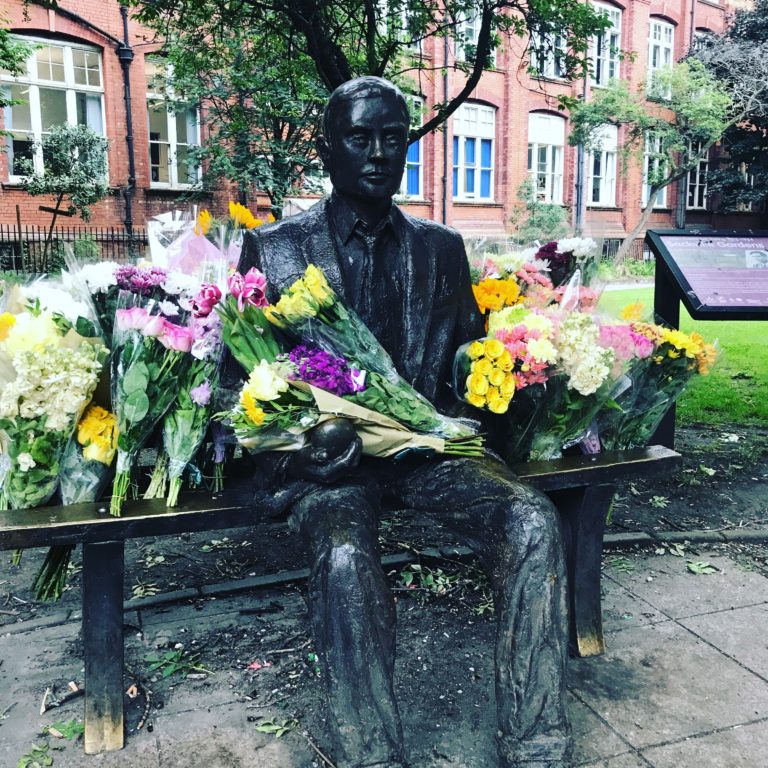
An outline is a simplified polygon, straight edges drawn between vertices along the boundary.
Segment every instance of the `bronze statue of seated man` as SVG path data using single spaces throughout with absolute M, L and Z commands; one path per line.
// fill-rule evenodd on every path
M 472 548 L 491 578 L 497 625 L 495 657 L 499 761 L 502 766 L 565 768 L 570 764 L 571 740 L 566 711 L 564 676 L 567 657 L 566 601 L 564 556 L 556 510 L 546 497 L 519 482 L 506 465 L 496 458 L 411 458 L 400 462 L 362 457 L 358 437 L 330 462 L 310 446 L 281 459 L 272 456 L 271 474 L 264 480 L 271 457 L 264 455 L 261 479 L 271 500 L 290 512 L 292 524 L 307 539 L 311 568 L 309 589 L 313 635 L 327 689 L 329 718 L 339 767 L 406 766 L 401 722 L 393 685 L 395 654 L 395 607 L 380 562 L 377 539 L 380 499 L 384 494 L 444 524 Z M 446 227 L 407 215 L 391 202 L 404 172 L 409 124 L 408 106 L 400 90 L 383 79 L 367 77 L 347 82 L 332 93 L 325 110 L 318 150 L 333 183 L 333 193 L 309 210 L 248 235 L 240 269 L 258 266 L 268 276 L 272 301 L 312 263 L 322 268 L 340 297 L 358 313 L 392 357 L 401 375 L 444 411 L 457 403 L 448 386 L 454 353 L 461 343 L 484 336 L 483 323 L 473 297 L 462 237 Z

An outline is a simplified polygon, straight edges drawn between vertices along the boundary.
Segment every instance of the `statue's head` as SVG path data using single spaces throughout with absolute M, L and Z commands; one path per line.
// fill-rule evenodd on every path
M 370 202 L 379 202 L 392 197 L 399 189 L 405 164 L 409 123 L 409 113 L 407 103 L 400 89 L 388 81 L 377 77 L 362 77 L 344 83 L 332 92 L 323 114 L 322 133 L 318 141 L 318 150 L 335 190 L 343 196 Z

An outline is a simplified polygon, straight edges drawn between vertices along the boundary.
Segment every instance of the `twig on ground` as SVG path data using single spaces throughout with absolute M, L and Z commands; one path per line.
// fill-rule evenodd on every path
M 270 650 L 265 652 L 265 655 L 269 655 L 282 654 L 296 652 L 304 648 L 310 644 L 310 640 L 307 640 L 303 643 L 295 647 L 286 648 Z
M 72 700 L 79 697 L 85 693 L 85 687 L 79 687 L 76 689 L 71 690 L 59 699 L 54 701 L 54 700 L 45 703 L 45 696 L 44 699 L 45 708 L 41 703 L 41 709 L 40 714 L 42 715 L 47 711 L 51 709 L 60 707 Z M 51 693 L 50 689 L 47 689 L 47 695 Z
M 307 733 L 301 733 L 318 756 L 328 768 L 336 768 L 335 764 L 322 752 Z
M 41 717 L 46 712 L 48 699 L 51 695 L 52 692 L 50 687 L 47 687 L 44 692 L 39 711 Z
M 18 702 L 13 702 L 8 706 L 1 712 L 0 713 L 0 721 L 1 721 L 6 718 L 6 717 L 11 710 L 16 706 Z

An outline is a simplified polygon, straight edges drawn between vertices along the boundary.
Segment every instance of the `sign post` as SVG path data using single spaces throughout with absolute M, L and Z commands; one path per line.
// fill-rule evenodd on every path
M 689 230 L 674 230 L 658 231 L 648 230 L 645 240 L 656 258 L 654 306 L 655 314 L 668 325 L 678 329 L 681 301 L 694 320 L 768 320 L 768 232 L 697 232 Z M 675 410 L 673 405 L 663 419 L 652 441 L 670 448 L 674 447 L 674 422 Z

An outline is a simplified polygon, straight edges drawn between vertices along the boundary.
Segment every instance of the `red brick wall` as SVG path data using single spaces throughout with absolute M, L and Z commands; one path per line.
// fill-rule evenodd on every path
M 508 222 L 515 206 L 517 190 L 527 174 L 528 115 L 534 111 L 557 111 L 556 95 L 581 93 L 581 83 L 569 85 L 551 81 L 543 85 L 529 77 L 521 63 L 525 42 L 512 38 L 498 51 L 495 71 L 486 72 L 471 98 L 496 107 L 495 175 L 494 204 L 452 202 L 452 146 L 449 121 L 446 222 L 468 234 L 503 235 L 510 227 Z M 24 20 L 21 0 L 10 1 L 10 28 L 20 33 L 85 42 L 101 49 L 107 134 L 109 139 L 109 178 L 112 194 L 93 209 L 92 223 L 97 226 L 119 226 L 125 218 L 124 190 L 128 176 L 128 166 L 122 76 L 114 42 L 59 13 L 28 5 L 29 18 Z M 136 55 L 130 69 L 136 169 L 136 191 L 133 204 L 133 222 L 141 227 L 148 216 L 184 203 L 179 192 L 150 190 L 144 57 L 158 47 L 151 34 L 133 21 L 129 22 L 129 41 Z M 636 59 L 621 62 L 622 77 L 637 85 L 645 79 L 649 16 L 659 16 L 675 24 L 675 58 L 686 52 L 690 33 L 691 0 L 626 0 L 622 7 L 622 48 L 636 50 Z M 616 208 L 588 209 L 586 231 L 617 237 L 630 230 L 640 217 L 641 170 L 634 166 L 625 173 L 618 169 Z M 422 140 L 424 200 L 406 206 L 413 214 L 443 221 L 443 132 L 434 132 Z M 117 39 L 123 36 L 118 0 L 61 0 L 60 7 L 75 12 Z M 15 223 L 15 206 L 19 204 L 23 223 L 46 223 L 49 215 L 38 212 L 38 205 L 50 202 L 32 198 L 4 182 L 0 191 L 0 223 Z M 444 63 L 444 40 L 428 41 L 424 54 L 436 70 L 434 77 L 424 76 L 418 88 L 428 105 L 442 100 L 443 82 L 438 70 Z M 724 22 L 724 9 L 709 0 L 696 1 L 695 27 L 721 32 Z M 563 189 L 564 206 L 573 209 L 576 149 L 565 146 Z M 652 221 L 655 226 L 670 226 L 674 219 L 675 189 L 668 190 L 668 208 L 654 213 Z M 213 210 L 221 210 L 233 192 L 223 188 L 209 201 Z M 449 71 L 449 93 L 457 94 L 465 83 L 462 73 Z M 8 179 L 5 153 L 0 152 L 0 182 Z M 266 213 L 267 201 L 261 198 L 256 206 L 260 213 Z

